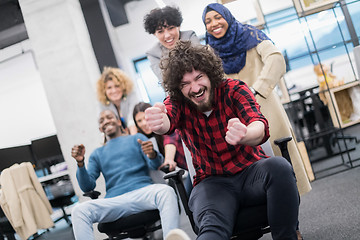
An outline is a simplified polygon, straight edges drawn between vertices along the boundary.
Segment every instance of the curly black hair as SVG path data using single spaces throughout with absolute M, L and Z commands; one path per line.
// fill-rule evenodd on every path
M 182 15 L 179 9 L 175 7 L 167 6 L 163 8 L 156 8 L 150 11 L 150 13 L 145 16 L 144 19 L 144 27 L 146 31 L 150 34 L 154 34 L 157 29 L 168 26 L 174 26 L 179 27 L 181 24 L 183 20 Z
M 176 100 L 184 100 L 184 97 L 181 91 L 180 86 L 183 77 L 185 73 L 194 71 L 193 69 L 203 72 L 209 77 L 212 88 L 217 87 L 224 79 L 224 73 L 221 60 L 214 52 L 210 46 L 198 45 L 191 45 L 191 41 L 178 41 L 174 48 L 170 50 L 168 56 L 161 58 L 160 67 L 162 69 L 163 79 L 163 87 L 170 97 Z

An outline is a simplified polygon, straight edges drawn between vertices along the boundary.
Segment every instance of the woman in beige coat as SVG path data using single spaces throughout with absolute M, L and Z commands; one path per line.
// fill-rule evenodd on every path
M 30 162 L 24 162 L 26 163 L 16 164 L 2 171 L 0 179 L 1 181 L 1 187 L 0 204 L 6 216 L 16 232 L 23 240 L 27 239 L 31 236 L 36 233 L 38 229 L 47 229 L 55 226 L 51 217 L 52 208 L 40 183 Z
M 288 143 L 290 155 L 297 180 L 298 190 L 301 195 L 311 190 L 311 188 L 298 147 L 295 141 L 296 139 L 285 111 L 278 96 L 273 90 L 278 83 L 285 72 L 285 62 L 283 56 L 270 40 L 264 33 L 252 26 L 239 23 L 225 6 L 217 3 L 207 5 L 203 14 L 203 20 L 207 30 L 206 37 L 207 43 L 218 53 L 222 60 L 225 73 L 230 78 L 239 79 L 247 83 L 255 95 L 257 100 L 261 107 L 261 111 L 269 121 L 270 131 L 270 142 L 274 145 L 273 140 L 283 137 L 292 136 L 293 140 Z M 281 155 L 281 151 L 273 145 L 274 155 Z

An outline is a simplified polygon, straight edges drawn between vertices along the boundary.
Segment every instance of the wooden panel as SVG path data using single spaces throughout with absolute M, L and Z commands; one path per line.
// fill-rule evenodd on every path
M 308 156 L 306 147 L 303 141 L 299 142 L 297 142 L 298 147 L 300 152 L 300 154 L 302 158 L 306 173 L 307 173 L 308 178 L 310 182 L 314 180 L 315 178 L 311 165 L 310 161 Z
M 336 127 L 340 127 L 344 128 L 360 122 L 360 119 L 353 121 L 349 120 L 349 116 L 353 111 L 353 103 L 350 98 L 348 90 L 353 87 L 360 86 L 359 80 L 354 82 L 346 84 L 340 86 L 335 88 L 331 88 L 329 92 L 325 92 L 325 96 L 327 100 L 328 104 L 328 108 L 332 119 L 333 125 Z M 340 126 L 339 124 L 340 121 Z

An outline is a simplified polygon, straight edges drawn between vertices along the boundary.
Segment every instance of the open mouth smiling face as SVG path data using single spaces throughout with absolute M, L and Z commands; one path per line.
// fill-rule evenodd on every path
M 188 99 L 199 111 L 207 111 L 211 109 L 212 103 L 211 84 L 210 80 L 206 74 L 202 72 L 197 70 L 193 70 L 192 72 L 188 72 L 184 74 L 183 78 L 180 85 L 181 91 L 183 93 L 184 97 Z
M 222 15 L 215 11 L 210 11 L 206 14 L 205 19 L 205 23 L 207 31 L 210 34 L 216 38 L 220 38 L 222 37 L 226 34 L 228 27 L 229 27 L 227 22 L 222 16 Z
M 156 30 L 157 31 L 153 34 L 158 38 L 159 41 L 164 47 L 168 49 L 172 49 L 175 45 L 178 40 L 179 40 L 180 36 L 180 28 L 175 26 L 166 26 L 168 25 L 165 26 L 160 28 Z

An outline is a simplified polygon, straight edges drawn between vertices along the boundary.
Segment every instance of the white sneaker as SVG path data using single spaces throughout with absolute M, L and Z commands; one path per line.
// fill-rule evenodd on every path
M 174 229 L 170 231 L 167 235 L 165 239 L 168 240 L 191 240 L 190 238 L 183 230 L 179 229 Z

